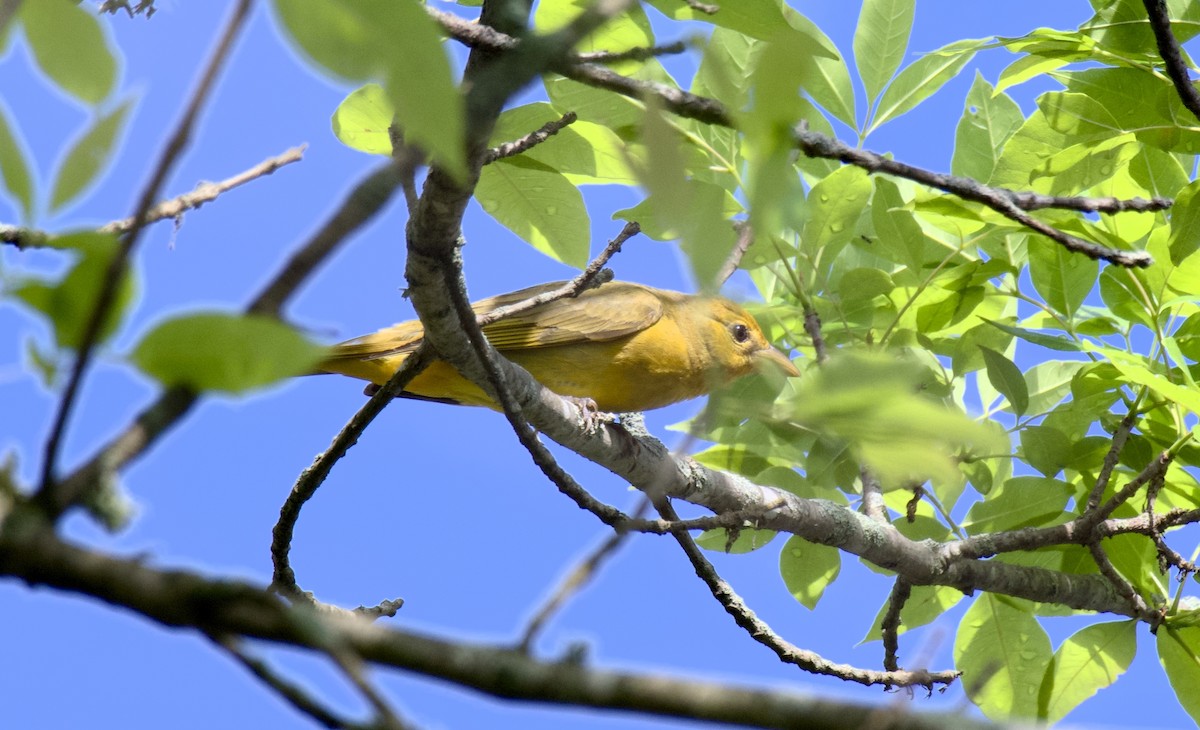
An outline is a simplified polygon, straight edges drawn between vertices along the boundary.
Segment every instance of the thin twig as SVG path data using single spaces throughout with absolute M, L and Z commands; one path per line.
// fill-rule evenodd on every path
M 516 140 L 502 144 L 488 151 L 483 158 L 483 165 L 490 164 L 498 160 L 518 155 L 546 141 L 563 129 L 578 120 L 575 112 L 568 111 L 558 119 L 549 121 L 536 130 Z
M 325 224 L 298 250 L 248 305 L 246 312 L 272 316 L 276 316 L 284 304 L 324 261 L 353 233 L 374 217 L 390 199 L 400 182 L 396 166 L 389 162 L 374 170 L 355 187 Z M 185 387 L 173 386 L 163 391 L 154 403 L 142 410 L 135 420 L 84 464 L 60 482 L 56 489 L 39 493 L 38 500 L 50 518 L 56 518 L 71 506 L 97 491 L 105 481 L 144 451 L 190 410 L 198 395 Z
M 351 730 L 367 730 L 367 726 L 341 717 L 323 706 L 306 692 L 302 686 L 292 682 L 275 672 L 266 661 L 249 655 L 241 646 L 241 641 L 227 634 L 209 634 L 212 641 L 224 650 L 253 675 L 287 702 L 296 710 L 325 728 Z
M 550 597 L 534 614 L 527 624 L 517 647 L 518 651 L 528 655 L 537 636 L 548 622 L 563 606 L 595 577 L 601 567 L 634 533 L 628 530 L 617 530 L 608 536 L 604 541 L 578 561 L 560 582 Z M 643 497 L 631 515 L 632 520 L 638 520 L 642 518 L 650 505 L 649 498 Z
M 753 227 L 749 221 L 740 221 L 734 224 L 738 234 L 734 247 L 723 263 L 715 278 L 715 287 L 719 289 L 737 270 L 745 254 L 753 243 L 754 239 Z
M 642 61 L 667 55 L 674 55 L 686 52 L 690 44 L 686 41 L 677 41 L 672 43 L 647 47 L 638 47 L 619 52 L 607 51 L 602 51 L 579 53 L 574 55 L 574 60 L 579 63 L 591 63 L 610 64 L 627 61 Z
M 579 275 L 558 288 L 510 305 L 497 308 L 476 318 L 478 325 L 482 327 L 505 318 L 528 311 L 534 308 L 556 300 L 575 296 L 598 283 L 603 283 L 602 269 L 614 254 L 619 253 L 625 241 L 641 232 L 640 225 L 636 222 L 628 222 L 622 229 L 588 265 Z
M 1133 428 L 1136 423 L 1138 415 L 1135 410 L 1130 410 L 1123 418 L 1113 434 L 1111 446 L 1103 461 L 1094 486 L 1089 495 L 1086 505 L 1085 513 L 1096 510 L 1099 506 L 1104 493 L 1107 489 L 1112 475 L 1119 460 L 1120 455 Z
M 271 587 L 290 598 L 304 595 L 297 584 L 294 571 L 290 565 L 289 554 L 295 526 L 305 503 L 310 500 L 335 465 L 357 441 L 364 430 L 403 389 L 415 377 L 428 366 L 431 359 L 430 349 L 423 345 L 408 356 L 384 386 L 378 389 L 341 429 L 329 447 L 316 458 L 313 463 L 301 473 L 281 508 L 279 519 L 272 530 L 271 553 L 274 567 Z
M 61 444 L 84 375 L 90 363 L 102 325 L 115 301 L 118 289 L 128 267 L 128 261 L 146 226 L 146 217 L 168 176 L 175 166 L 188 144 L 201 109 L 206 102 L 248 16 L 251 4 L 250 0 L 239 0 L 231 15 L 185 111 L 141 195 L 133 217 L 134 221 L 109 265 L 96 300 L 90 310 L 73 366 L 65 387 L 45 445 L 39 489 L 39 501 L 48 501 L 42 496 L 51 493 L 56 487 L 55 471 Z
M 672 532 L 697 574 L 708 587 L 714 597 L 733 618 L 736 624 L 742 628 L 756 641 L 771 649 L 783 663 L 793 664 L 811 673 L 832 676 L 865 685 L 902 686 L 921 686 L 931 689 L 936 685 L 948 686 L 961 675 L 956 671 L 930 672 L 922 670 L 910 671 L 875 671 L 832 662 L 811 651 L 800 648 L 782 638 L 753 612 L 727 582 L 722 579 L 687 532 Z M 667 500 L 661 498 L 655 505 L 663 519 L 678 522 L 678 516 Z
M 401 720 L 384 696 L 377 690 L 367 677 L 363 658 L 345 642 L 336 642 L 329 647 L 328 654 L 355 688 L 359 691 L 375 711 L 375 721 L 373 725 L 381 730 L 412 730 L 413 726 Z
M 1184 106 L 1200 120 L 1200 96 L 1190 78 L 1189 68 L 1184 60 L 1181 47 L 1172 32 L 1166 0 L 1143 0 L 1159 53 L 1164 62 L 1166 70 Z
M 184 213 L 214 200 L 227 191 L 274 172 L 284 166 L 301 160 L 307 145 L 302 145 L 290 149 L 279 155 L 269 158 L 249 169 L 219 182 L 204 182 L 197 185 L 192 191 L 158 203 L 145 214 L 143 221 L 147 224 L 170 218 L 177 219 Z M 12 244 L 19 249 L 44 246 L 53 238 L 52 233 L 20 226 L 0 225 L 0 243 Z M 124 234 L 132 229 L 135 219 L 131 217 L 110 222 L 96 229 L 101 233 Z

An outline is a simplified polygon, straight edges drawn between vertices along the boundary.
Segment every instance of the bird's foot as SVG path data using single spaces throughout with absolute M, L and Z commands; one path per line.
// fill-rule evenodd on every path
M 566 396 L 567 400 L 576 406 L 579 412 L 579 426 L 587 433 L 592 434 L 597 432 L 603 424 L 612 423 L 616 420 L 616 415 L 601 411 L 593 399 L 585 397 Z

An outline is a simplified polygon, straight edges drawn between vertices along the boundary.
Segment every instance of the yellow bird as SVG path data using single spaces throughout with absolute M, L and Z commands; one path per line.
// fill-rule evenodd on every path
M 615 280 L 587 290 L 572 298 L 560 298 L 483 326 L 484 335 L 503 356 L 527 370 L 536 380 L 560 395 L 592 400 L 602 412 L 628 412 L 649 410 L 699 396 L 755 370 L 759 363 L 769 362 L 793 377 L 800 373 L 786 355 L 770 346 L 755 320 L 737 304 L 720 297 L 688 295 Z M 383 385 L 423 340 L 423 325 L 415 319 L 336 345 L 319 369 Z M 402 397 L 498 408 L 488 396 L 445 361 L 436 360 L 409 383 Z M 558 288 L 562 282 L 541 285 L 482 300 L 472 305 L 478 316 Z

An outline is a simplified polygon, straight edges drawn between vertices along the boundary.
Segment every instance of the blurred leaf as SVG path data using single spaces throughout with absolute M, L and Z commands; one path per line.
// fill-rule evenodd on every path
M 541 252 L 568 265 L 582 269 L 589 261 L 590 223 L 581 193 L 564 175 L 543 164 L 518 157 L 500 160 L 483 168 L 475 193 L 476 199 L 487 213 Z
M 874 102 L 900 66 L 910 38 L 915 8 L 915 0 L 865 0 L 862 5 L 853 40 L 853 49 L 856 62 L 869 102 Z
M 986 366 L 988 379 L 994 388 L 1009 401 L 1014 413 L 1019 416 L 1024 414 L 1029 404 L 1029 395 L 1026 382 L 1019 368 L 1003 354 L 989 348 L 981 347 Z
M 97 105 L 113 92 L 116 83 L 117 61 L 99 20 L 93 13 L 69 0 L 37 0 L 21 4 L 19 16 L 32 54 L 41 70 L 63 90 L 80 100 L 91 105 Z
M 845 59 L 839 54 L 832 58 L 822 55 L 816 56 L 813 60 L 813 72 L 809 75 L 804 89 L 814 101 L 836 118 L 852 128 L 857 128 L 854 90 Z M 810 37 L 817 38 L 820 44 L 829 49 L 836 48 L 832 41 L 811 21 L 799 13 L 791 12 L 787 8 L 788 16 L 791 25 Z M 811 128 L 818 132 L 812 125 L 811 115 L 801 117 L 809 120 Z
M 1033 615 L 1014 606 L 1009 599 L 989 593 L 977 597 L 961 620 L 955 641 L 954 652 L 956 669 L 976 680 L 963 684 L 967 694 L 988 718 L 998 721 L 1013 719 L 1036 719 L 1039 715 L 1038 698 L 1043 679 L 1052 659 L 1051 645 L 1047 634 Z
M 240 393 L 274 383 L 287 378 L 311 372 L 325 355 L 327 349 L 311 342 L 290 327 L 274 319 L 257 316 L 245 316 L 217 313 L 202 313 L 175 317 L 158 324 L 138 343 L 130 357 L 137 367 L 166 386 L 184 386 L 197 391 L 218 391 L 228 393 Z
M 791 595 L 809 610 L 814 609 L 828 586 L 835 580 L 840 572 L 840 553 L 836 548 L 809 542 L 793 535 L 786 542 L 780 554 L 780 574 Z
M 50 208 L 54 212 L 71 202 L 93 183 L 107 165 L 116 148 L 118 139 L 123 129 L 126 116 L 132 106 L 132 101 L 126 101 L 108 114 L 96 118 L 90 127 L 68 150 L 56 173 L 52 188 Z
M 58 348 L 78 349 L 81 344 L 87 324 L 107 276 L 112 259 L 118 250 L 115 235 L 88 231 L 58 237 L 53 240 L 53 246 L 77 251 L 79 256 L 77 261 L 59 281 L 31 280 L 17 284 L 13 289 L 13 294 L 32 308 L 44 314 L 52 323 Z M 117 289 L 115 298 L 98 332 L 96 343 L 101 344 L 115 332 L 136 293 L 133 277 L 127 272 Z
M 426 150 L 446 171 L 462 180 L 466 171 L 464 147 L 465 131 L 463 105 L 438 28 L 416 0 L 274 0 L 273 4 L 280 26 L 308 57 L 334 75 L 353 82 L 379 81 L 394 109 L 396 120 L 408 140 Z
M 10 122 L 2 106 L 0 106 L 0 178 L 7 193 L 19 203 L 24 222 L 28 224 L 32 222 L 35 214 L 34 205 L 34 178 L 26 154 L 25 146 L 16 129 Z

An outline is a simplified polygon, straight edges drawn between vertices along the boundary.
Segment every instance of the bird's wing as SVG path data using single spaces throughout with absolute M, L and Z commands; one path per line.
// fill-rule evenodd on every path
M 489 324 L 483 330 L 490 343 L 499 350 L 544 347 L 591 341 L 607 341 L 638 332 L 652 325 L 663 316 L 664 304 L 659 292 L 639 285 L 623 282 L 612 282 L 587 290 L 574 298 L 562 298 Z M 536 294 L 521 292 L 525 295 L 508 303 L 512 303 Z M 557 287 L 549 284 L 546 290 Z
M 493 346 L 500 350 L 542 347 L 588 341 L 607 341 L 637 332 L 657 322 L 663 315 L 664 303 L 660 292 L 633 283 L 611 282 L 587 291 L 574 298 L 562 298 L 489 324 L 482 330 Z M 335 345 L 330 359 L 352 359 L 371 360 L 413 353 L 423 341 L 424 333 L 420 320 L 411 320 Z M 566 282 L 552 282 L 481 300 L 471 305 L 478 316 L 561 287 Z

